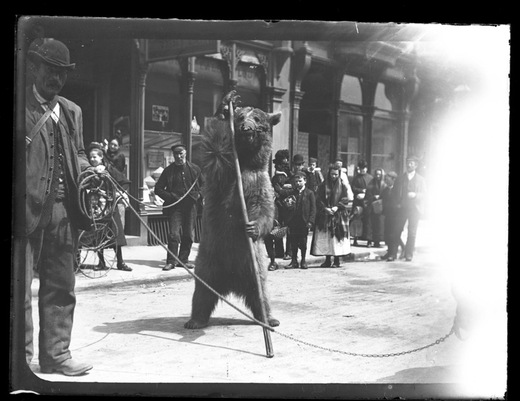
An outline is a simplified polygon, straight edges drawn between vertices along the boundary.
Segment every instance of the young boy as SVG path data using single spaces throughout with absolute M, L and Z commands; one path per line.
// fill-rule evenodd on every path
M 309 162 L 308 173 L 309 173 L 307 187 L 312 190 L 316 193 L 318 187 L 324 180 L 324 178 L 319 167 L 317 167 L 317 159 L 315 158 L 309 158 Z
M 309 230 L 314 225 L 316 212 L 315 196 L 314 192 L 306 187 L 307 175 L 302 171 L 297 171 L 292 178 L 293 190 L 293 194 L 296 199 L 295 207 L 288 221 L 288 226 L 290 234 L 291 243 L 292 259 L 290 264 L 286 268 L 290 269 L 295 268 L 307 269 L 308 267 L 306 260 L 307 241 Z M 301 262 L 298 264 L 297 258 L 298 248 L 301 253 Z
M 101 144 L 94 142 L 89 145 L 88 152 L 88 158 L 91 166 L 97 170 L 95 171 L 100 171 L 104 170 L 99 166 L 104 166 L 107 172 L 124 188 L 124 185 L 128 185 L 125 177 L 111 166 L 112 165 L 105 166 L 104 161 L 104 152 Z M 115 247 L 117 263 L 117 270 L 132 271 L 132 269 L 125 263 L 123 259 L 121 247 L 126 245 L 126 239 L 124 233 L 124 228 L 122 223 L 122 219 L 120 215 L 120 210 L 117 206 L 113 215 L 113 222 L 117 230 L 117 234 L 114 247 Z M 107 270 L 102 248 L 98 253 L 99 263 L 96 269 L 99 270 Z

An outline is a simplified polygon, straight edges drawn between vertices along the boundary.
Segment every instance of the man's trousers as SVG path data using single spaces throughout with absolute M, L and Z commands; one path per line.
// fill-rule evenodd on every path
M 38 270 L 39 280 L 38 302 L 39 318 L 39 362 L 41 366 L 50 366 L 61 363 L 71 357 L 69 348 L 76 300 L 74 291 L 75 283 L 74 263 L 78 234 L 76 230 L 72 228 L 65 206 L 62 202 L 55 202 L 51 213 L 27 239 L 26 250 L 25 338 L 27 363 L 31 362 L 33 355 L 33 332 L 31 284 L 34 276 L 34 270 Z

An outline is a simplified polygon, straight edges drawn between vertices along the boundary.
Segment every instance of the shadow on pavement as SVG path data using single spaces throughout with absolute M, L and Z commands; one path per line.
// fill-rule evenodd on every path
M 202 329 L 193 330 L 185 329 L 184 325 L 190 318 L 186 316 L 180 317 L 167 317 L 143 319 L 114 322 L 106 322 L 101 326 L 94 327 L 93 330 L 97 332 L 109 334 L 135 334 L 167 340 L 179 342 L 186 342 L 205 347 L 218 348 L 254 355 L 261 355 L 235 348 L 215 345 L 198 343 L 197 340 L 205 335 L 206 331 L 218 326 L 251 326 L 256 324 L 248 320 L 228 318 L 210 318 L 210 325 Z M 160 332 L 177 334 L 182 337 L 177 339 L 161 335 Z
M 127 263 L 154 268 L 161 268 L 165 265 L 165 261 L 164 260 L 152 261 L 148 259 L 125 259 L 126 264 Z
M 382 378 L 377 380 L 377 383 L 449 383 L 454 382 L 456 372 L 454 366 L 433 366 L 429 367 L 419 367 L 402 370 L 395 373 L 394 375 Z

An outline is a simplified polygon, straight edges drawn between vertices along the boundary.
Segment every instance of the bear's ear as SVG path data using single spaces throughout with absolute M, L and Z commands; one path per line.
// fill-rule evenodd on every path
M 268 119 L 272 127 L 273 126 L 274 126 L 280 122 L 282 113 L 280 112 L 276 112 L 278 113 L 268 113 Z

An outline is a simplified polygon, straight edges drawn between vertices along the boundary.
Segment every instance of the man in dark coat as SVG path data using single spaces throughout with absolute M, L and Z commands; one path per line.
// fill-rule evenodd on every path
M 373 179 L 372 175 L 368 173 L 368 165 L 366 161 L 362 160 L 358 162 L 358 173 L 353 178 L 351 187 L 354 195 L 353 208 L 358 206 L 362 208 L 362 213 L 360 217 L 362 222 L 362 238 L 367 240 L 367 246 L 370 246 L 371 242 L 369 239 L 370 233 L 370 214 L 368 208 L 368 202 L 366 198 L 366 193 L 369 182 Z M 358 246 L 357 239 L 358 235 L 354 235 L 354 246 Z
M 40 329 L 39 334 L 39 362 L 42 373 L 56 372 L 71 376 L 81 375 L 91 369 L 92 365 L 72 359 L 69 347 L 71 339 L 74 311 L 76 303 L 74 265 L 78 229 L 88 227 L 80 211 L 77 196 L 77 178 L 80 172 L 90 166 L 85 154 L 83 141 L 82 110 L 78 105 L 58 95 L 66 82 L 67 72 L 76 66 L 70 63 L 69 49 L 61 42 L 51 39 L 39 39 L 32 43 L 28 52 L 28 70 L 34 78 L 34 84 L 27 89 L 26 96 L 26 253 L 26 282 L 25 311 L 26 359 L 28 363 L 33 359 L 33 329 L 31 299 L 31 285 L 34 269 L 38 269 L 40 286 L 38 296 Z
M 395 229 L 391 243 L 393 248 L 388 251 L 391 256 L 386 260 L 391 261 L 396 255 L 400 237 L 406 223 L 408 221 L 408 233 L 405 248 L 405 261 L 411 261 L 414 253 L 416 237 L 419 221 L 424 211 L 424 206 L 423 201 L 425 196 L 426 188 L 425 179 L 416 172 L 419 159 L 411 155 L 406 162 L 406 172 L 398 177 L 395 183 L 395 190 L 391 195 L 395 197 L 394 201 L 398 209 Z
M 188 262 L 194 238 L 194 226 L 197 212 L 196 205 L 197 201 L 201 195 L 201 187 L 202 183 L 201 170 L 198 166 L 186 160 L 186 145 L 179 144 L 171 147 L 175 161 L 164 169 L 155 186 L 155 193 L 165 201 L 163 205 L 163 214 L 168 216 L 169 227 L 168 242 L 168 250 L 164 272 L 175 268 L 175 261 L 171 253 L 179 258 L 180 262 L 192 269 L 194 264 Z
M 275 172 L 271 179 L 271 181 L 275 195 L 275 206 L 277 210 L 277 218 L 280 225 L 287 226 L 288 211 L 284 205 L 283 200 L 292 193 L 293 189 L 290 180 L 292 174 L 290 168 L 289 157 L 289 153 L 288 149 L 281 149 L 276 152 L 273 162 L 275 167 Z M 283 239 L 275 240 L 275 256 L 283 258 L 285 260 L 291 259 L 291 247 L 288 236 L 286 236 L 286 242 L 285 251 L 284 253 Z

